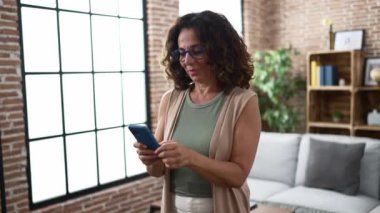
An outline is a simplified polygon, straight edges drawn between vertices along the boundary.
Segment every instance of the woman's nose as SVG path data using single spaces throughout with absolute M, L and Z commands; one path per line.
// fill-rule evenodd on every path
M 184 63 L 188 63 L 193 61 L 193 57 L 191 56 L 189 52 L 186 52 L 185 56 L 184 57 Z

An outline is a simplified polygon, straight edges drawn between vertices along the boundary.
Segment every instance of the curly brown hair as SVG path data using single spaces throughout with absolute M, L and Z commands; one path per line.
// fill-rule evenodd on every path
M 178 48 L 178 39 L 180 32 L 184 29 L 193 29 L 199 40 L 206 48 L 206 52 L 208 56 L 210 66 L 215 73 L 219 87 L 226 92 L 230 91 L 233 87 L 249 88 L 254 69 L 251 55 L 247 52 L 247 47 L 242 39 L 225 16 L 211 11 L 205 11 L 198 13 L 191 13 L 178 18 L 169 31 L 163 52 L 163 56 L 161 63 L 165 68 L 165 72 L 169 80 L 173 80 L 176 89 L 183 90 L 189 88 L 192 81 L 181 66 L 180 62 L 172 58 L 171 53 Z

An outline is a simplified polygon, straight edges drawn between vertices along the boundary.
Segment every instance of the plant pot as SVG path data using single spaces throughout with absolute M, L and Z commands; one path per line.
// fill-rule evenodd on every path
M 332 121 L 336 123 L 339 123 L 342 119 L 339 117 L 332 117 Z

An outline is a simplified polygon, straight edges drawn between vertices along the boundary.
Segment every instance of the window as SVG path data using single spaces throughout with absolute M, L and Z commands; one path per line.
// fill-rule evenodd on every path
M 149 123 L 148 119 L 147 78 L 145 49 L 144 10 L 145 1 L 138 0 L 20 0 L 22 37 L 23 71 L 25 96 L 28 153 L 30 194 L 33 209 L 52 202 L 57 202 L 92 191 L 145 176 L 145 168 L 140 161 L 132 145 L 135 140 L 127 128 L 129 123 Z
M 243 35 L 242 6 L 242 0 L 226 0 L 222 1 L 218 0 L 179 0 L 179 15 L 181 16 L 188 13 L 195 12 L 200 12 L 206 10 L 210 10 L 219 13 L 223 14 L 231 23 L 237 32 L 241 35 Z

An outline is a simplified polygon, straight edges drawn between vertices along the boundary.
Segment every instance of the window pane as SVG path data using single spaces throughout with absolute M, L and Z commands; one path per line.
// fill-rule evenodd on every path
M 100 183 L 102 184 L 121 179 L 125 177 L 124 153 L 123 132 L 122 128 L 118 128 L 116 129 L 106 130 L 98 132 L 98 142 L 99 164 L 99 175 Z
M 119 3 L 119 14 L 120 16 L 124 16 L 132 18 L 143 18 L 143 9 L 142 0 L 120 0 Z
M 66 194 L 65 170 L 64 157 L 63 142 L 61 137 L 59 138 L 55 138 L 37 141 L 33 142 L 29 144 L 30 154 L 31 177 L 32 189 L 32 198 L 33 202 L 39 202 L 47 199 L 52 198 Z
M 119 20 L 116 18 L 110 17 L 96 16 L 92 16 L 92 25 L 93 45 L 94 67 L 94 71 L 120 71 L 120 64 L 119 29 Z
M 139 174 L 145 173 L 146 171 L 146 167 L 141 161 L 139 158 L 135 148 L 133 147 L 133 143 L 137 141 L 127 127 L 126 129 L 125 127 L 125 138 L 126 136 L 125 143 L 125 147 L 126 163 L 126 167 L 127 177 L 130 177 Z
M 25 4 L 29 4 L 33 5 L 49 7 L 55 8 L 56 6 L 56 0 L 21 0 L 21 3 Z
M 63 76 L 63 88 L 65 116 L 65 129 L 67 133 L 82 131 L 87 130 L 92 130 L 95 128 L 93 92 L 93 87 L 92 74 L 67 74 Z
M 91 9 L 92 13 L 106 14 L 109 15 L 118 15 L 118 0 L 91 0 Z
M 65 12 L 60 12 L 60 24 L 61 46 L 62 67 L 62 71 L 92 71 L 91 48 L 90 25 L 90 17 L 88 14 L 84 14 Z
M 89 0 L 59 0 L 58 2 L 59 8 L 64 9 L 80 11 L 85 12 L 89 12 Z
M 56 12 L 48 10 L 31 8 L 27 8 L 23 7 L 21 10 L 22 14 L 22 19 L 23 25 L 22 29 L 23 37 L 24 61 L 25 65 L 25 72 L 31 72 L 35 71 L 40 72 L 55 72 L 59 71 L 58 43 L 57 26 L 57 21 Z
M 29 138 L 34 138 L 58 134 L 62 134 L 62 116 L 59 75 L 26 75 L 26 91 L 28 118 L 28 122 Z
M 121 78 L 121 74 L 95 74 L 95 88 L 96 110 L 97 128 L 103 128 L 110 127 L 122 125 L 122 109 Z
M 97 170 L 96 153 L 95 132 L 77 135 L 67 136 L 66 141 L 67 154 L 68 172 L 68 176 L 69 192 L 73 192 L 92 187 L 97 185 Z
M 179 15 L 183 15 L 192 12 L 200 12 L 206 10 L 210 10 L 216 12 L 221 13 L 226 16 L 226 17 L 231 23 L 237 32 L 242 36 L 242 17 L 241 0 L 230 0 L 226 1 L 214 0 L 179 0 Z
M 135 20 L 121 19 L 120 22 L 120 28 L 121 48 L 121 52 L 122 70 L 125 71 L 131 70 L 134 71 L 143 71 L 145 68 L 144 40 L 143 27 L 143 22 L 139 20 Z
M 147 121 L 146 101 L 145 78 L 145 73 L 124 73 L 123 76 L 123 88 L 124 102 L 123 107 L 124 105 L 124 124 L 138 123 L 142 123 Z

